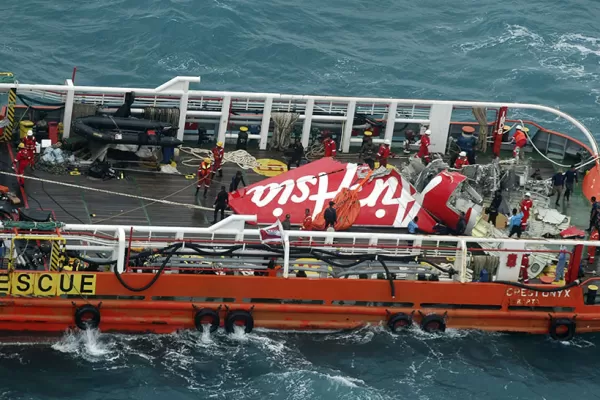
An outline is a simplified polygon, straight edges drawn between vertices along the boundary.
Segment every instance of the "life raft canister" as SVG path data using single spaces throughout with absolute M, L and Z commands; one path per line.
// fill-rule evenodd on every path
M 241 310 L 235 310 L 227 314 L 224 325 L 227 333 L 234 333 L 234 326 L 244 326 L 245 333 L 249 333 L 253 330 L 254 324 L 254 320 L 250 312 Z
M 562 318 L 552 319 L 551 317 L 550 324 L 549 333 L 552 339 L 562 341 L 568 341 L 572 340 L 575 334 L 576 328 L 576 323 L 574 319 L 566 318 Z
M 421 322 L 421 329 L 427 333 L 444 332 L 446 328 L 446 323 L 444 317 L 436 314 L 431 314 L 424 316 Z
M 101 315 L 98 307 L 96 307 L 90 304 L 87 304 L 80 307 L 76 308 L 74 317 L 76 326 L 81 330 L 96 329 L 99 325 L 101 321 Z
M 396 333 L 406 330 L 412 326 L 413 322 L 412 318 L 410 315 L 403 313 L 397 313 L 391 315 L 388 320 L 387 325 L 391 332 Z
M 207 308 L 203 308 L 195 313 L 194 318 L 194 323 L 197 330 L 202 332 L 204 330 L 203 326 L 206 324 L 210 324 L 210 333 L 217 331 L 220 325 L 220 318 L 217 312 L 211 309 Z

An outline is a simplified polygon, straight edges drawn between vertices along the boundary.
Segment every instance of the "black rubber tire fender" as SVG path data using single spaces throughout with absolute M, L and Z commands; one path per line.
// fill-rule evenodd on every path
M 558 318 L 556 319 L 551 319 L 549 331 L 550 336 L 555 340 L 562 341 L 569 341 L 573 339 L 575 335 L 576 329 L 576 323 L 573 319 L 567 318 Z M 566 330 L 563 329 L 566 328 Z
M 204 330 L 203 325 L 210 322 L 210 333 L 217 331 L 220 325 L 220 319 L 219 314 L 215 311 L 209 308 L 202 308 L 195 313 L 194 318 L 194 324 L 197 330 L 201 332 Z
M 429 333 L 441 332 L 445 332 L 446 328 L 446 323 L 444 317 L 437 314 L 431 314 L 424 316 L 421 322 L 421 329 L 426 332 Z
M 405 330 L 411 327 L 413 323 L 412 317 L 409 315 L 402 312 L 390 315 L 388 320 L 387 325 L 389 329 L 392 333 L 397 333 Z
M 234 333 L 234 326 L 244 326 L 245 333 L 249 333 L 253 330 L 254 324 L 254 320 L 252 316 L 249 312 L 241 310 L 231 311 L 231 312 L 227 314 L 224 325 L 227 333 Z
M 74 317 L 75 323 L 78 328 L 82 330 L 95 329 L 99 327 L 101 320 L 101 315 L 100 311 L 97 307 L 90 304 L 86 304 L 76 309 Z

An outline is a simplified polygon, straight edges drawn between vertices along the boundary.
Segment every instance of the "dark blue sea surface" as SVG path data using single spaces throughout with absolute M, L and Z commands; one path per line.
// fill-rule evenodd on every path
M 418 1 L 300 0 L 101 0 L 76 2 L 68 0 L 2 2 L 3 39 L 0 43 L 0 70 L 12 71 L 22 83 L 62 83 L 77 65 L 77 84 L 155 87 L 177 75 L 202 75 L 202 89 L 314 94 L 531 102 L 554 106 L 575 116 L 595 133 L 599 130 L 600 6 L 597 0 L 560 1 L 556 0 L 428 0 Z M 597 374 L 600 363 L 600 335 L 583 336 L 568 344 L 556 343 L 546 337 L 451 331 L 440 337 L 415 331 L 397 338 L 378 328 L 367 328 L 354 333 L 320 334 L 261 332 L 230 337 L 220 334 L 210 339 L 194 332 L 165 336 L 132 336 L 67 333 L 59 340 L 34 344 L 7 344 L 0 346 L 0 399 L 432 399 L 557 399 L 596 398 L 600 392 Z M 533 118 L 550 127 L 573 133 L 567 123 L 549 115 L 520 112 L 508 117 Z

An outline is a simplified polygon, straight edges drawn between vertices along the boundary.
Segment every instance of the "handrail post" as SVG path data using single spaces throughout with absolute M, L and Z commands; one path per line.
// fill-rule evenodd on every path
M 63 139 L 69 138 L 72 121 L 72 116 L 74 99 L 75 91 L 73 83 L 74 82 L 70 79 L 65 80 L 65 85 L 68 87 L 66 95 L 65 106 L 63 120 Z
M 187 112 L 189 96 L 189 81 L 185 81 L 183 84 L 183 93 L 180 98 L 179 113 L 180 113 L 179 117 L 177 137 L 178 140 L 182 141 L 184 137 Z
M 455 262 L 455 269 L 457 266 L 460 273 L 460 282 L 463 283 L 467 282 L 467 270 L 466 266 L 467 262 L 467 248 L 465 239 L 458 242 L 459 252 Z
M 342 134 L 342 153 L 348 153 L 350 148 L 351 141 L 351 137 L 353 126 L 356 107 L 356 100 L 351 100 L 348 104 L 347 108 L 347 112 L 345 125 Z
M 220 120 L 218 133 L 217 137 L 217 141 L 220 142 L 225 143 L 226 134 L 227 130 L 230 113 L 231 97 L 226 95 L 223 99 L 222 103 L 221 116 Z
M 259 143 L 259 150 L 266 150 L 268 143 L 268 137 L 271 118 L 272 106 L 273 101 L 273 97 L 267 97 L 264 104 L 263 113 L 261 124 L 260 138 Z
M 313 98 L 309 98 L 306 103 L 304 115 L 305 117 L 303 124 L 303 127 L 301 140 L 302 144 L 305 149 L 308 147 L 309 143 L 313 112 L 314 108 L 314 104 L 315 102 Z
M 392 142 L 394 131 L 398 102 L 391 102 L 388 107 L 388 111 L 387 120 L 384 139 Z
M 288 234 L 284 231 L 282 236 L 283 240 L 284 248 L 284 266 L 283 277 L 288 279 L 289 275 L 289 269 L 290 251 L 290 247 L 289 238 Z
M 116 228 L 116 235 L 118 239 L 117 252 L 117 263 L 115 267 L 119 273 L 123 273 L 124 271 L 125 260 L 126 240 L 124 228 L 120 226 Z

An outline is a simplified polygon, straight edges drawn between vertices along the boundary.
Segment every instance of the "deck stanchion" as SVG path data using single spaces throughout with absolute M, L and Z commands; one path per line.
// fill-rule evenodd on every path
M 185 131 L 186 120 L 187 116 L 187 112 L 189 96 L 189 82 L 183 82 L 183 92 L 180 99 L 179 112 L 179 116 L 177 136 L 177 140 L 183 140 Z
M 313 98 L 307 100 L 304 114 L 305 118 L 303 124 L 302 136 L 301 140 L 302 144 L 305 149 L 308 147 L 309 143 L 311 127 L 313 111 L 315 102 Z
M 270 126 L 273 98 L 268 96 L 265 100 L 262 119 L 261 124 L 259 147 L 260 150 L 265 150 L 267 149 L 269 130 Z
M 289 277 L 289 272 L 290 252 L 290 248 L 289 237 L 287 233 L 283 231 L 282 240 L 283 238 L 284 248 L 284 258 L 283 275 L 284 279 Z
M 342 134 L 342 153 L 348 153 L 350 148 L 352 130 L 353 128 L 354 119 L 356 107 L 356 102 L 357 101 L 353 100 L 348 103 L 345 126 Z
M 134 227 L 133 229 L 133 225 L 130 229 L 129 240 L 128 244 L 127 253 L 125 264 L 125 268 L 128 273 L 129 271 L 129 265 L 131 249 Z
M 231 102 L 231 96 L 224 96 L 222 101 L 221 116 L 220 120 L 218 133 L 217 140 L 219 142 L 225 143 L 226 134 L 228 125 L 229 118 L 229 114 Z
M 70 78 L 65 81 L 67 88 L 64 113 L 63 120 L 63 133 L 62 138 L 65 139 L 69 138 L 70 134 L 73 107 L 75 92 L 73 82 Z
M 393 144 L 392 142 L 394 131 L 396 116 L 398 102 L 391 102 L 388 107 L 388 112 L 384 140 L 389 140 Z

